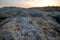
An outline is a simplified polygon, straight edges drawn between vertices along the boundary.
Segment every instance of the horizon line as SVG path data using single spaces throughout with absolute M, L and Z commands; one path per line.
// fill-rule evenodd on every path
M 5 7 L 0 7 L 1 8 L 9 7 L 13 7 L 24 8 L 36 8 L 34 7 L 24 7 L 12 6 L 3 6 Z M 45 7 L 60 7 L 60 6 L 35 6 L 38 7 L 42 7 L 40 8 Z

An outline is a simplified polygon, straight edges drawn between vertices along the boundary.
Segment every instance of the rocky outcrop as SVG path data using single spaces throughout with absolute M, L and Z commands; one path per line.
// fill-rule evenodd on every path
M 22 9 L 21 10 L 19 9 L 19 10 L 16 10 L 18 12 L 14 15 L 13 13 L 15 12 L 11 13 L 11 15 L 13 14 L 13 16 L 9 17 L 3 21 L 1 22 L 1 24 L 0 24 L 0 40 L 60 40 L 60 24 L 57 22 L 57 20 L 60 20 L 60 19 L 56 19 L 55 17 L 56 17 L 56 15 L 57 13 L 54 12 L 37 11 L 37 10 L 33 10 L 31 9 L 30 11 L 29 9 Z M 58 14 L 59 14 L 60 12 Z M 54 13 L 55 13 L 55 14 Z M 59 18 L 59 17 L 58 18 Z

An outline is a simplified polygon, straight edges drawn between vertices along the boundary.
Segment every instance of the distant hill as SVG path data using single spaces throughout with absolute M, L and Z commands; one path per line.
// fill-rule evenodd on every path
M 48 11 L 60 11 L 60 6 L 47 6 L 45 7 L 35 7 L 27 8 L 15 7 L 6 7 L 0 8 L 0 11 L 5 10 L 5 11 L 8 10 L 9 11 L 10 10 L 11 12 L 11 8 L 13 10 L 24 9 L 28 9 L 32 10 L 30 9 L 35 10 L 36 9 L 37 10 Z
M 33 7 L 28 9 L 37 9 L 45 11 L 60 11 L 60 6 L 48 6 L 44 7 Z

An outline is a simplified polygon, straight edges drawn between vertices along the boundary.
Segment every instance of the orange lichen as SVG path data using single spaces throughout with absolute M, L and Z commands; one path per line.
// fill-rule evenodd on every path
M 48 25 L 48 23 L 42 20 L 38 19 L 36 20 L 39 25 L 46 26 Z
M 24 40 L 28 40 L 25 36 L 23 39 Z
M 15 30 L 20 30 L 20 28 L 18 27 L 16 27 Z

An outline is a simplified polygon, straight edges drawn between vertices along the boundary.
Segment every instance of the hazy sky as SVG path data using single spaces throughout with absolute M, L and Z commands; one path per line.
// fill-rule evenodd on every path
M 60 0 L 0 0 L 0 7 L 8 6 L 12 6 L 23 7 L 36 7 L 37 5 L 37 7 L 41 6 L 39 7 L 44 6 L 60 6 Z

